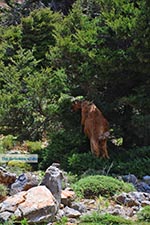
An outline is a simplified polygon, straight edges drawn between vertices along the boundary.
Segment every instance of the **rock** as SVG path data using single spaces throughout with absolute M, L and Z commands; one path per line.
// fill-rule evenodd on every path
M 122 176 L 123 181 L 125 182 L 132 183 L 134 186 L 138 181 L 138 180 L 134 174 L 128 174 L 130 175 L 126 175 Z
M 19 176 L 16 180 L 15 183 L 12 184 L 10 190 L 10 194 L 13 195 L 21 191 L 26 191 L 33 187 L 37 186 L 38 185 L 38 181 L 37 177 L 33 174 L 28 172 L 29 173 L 24 173 Z
M 16 178 L 16 174 L 10 173 L 6 171 L 3 167 L 0 167 L 0 183 L 5 185 L 8 186 L 13 183 L 15 182 Z
M 128 182 L 133 184 L 137 191 L 142 192 L 150 193 L 150 176 L 147 176 L 149 175 L 143 177 L 143 181 L 139 182 L 141 181 L 138 181 L 138 180 L 134 174 L 128 174 L 130 175 L 126 175 L 122 176 L 122 178 L 124 182 Z
M 0 205 L 0 218 L 2 217 L 4 213 L 8 212 L 11 214 L 7 217 L 10 218 L 12 214 L 13 215 L 15 216 L 17 220 L 21 220 L 23 218 L 27 218 L 27 219 L 29 223 L 36 223 L 51 222 L 53 221 L 58 210 L 58 205 L 55 198 L 53 196 L 51 192 L 44 186 L 37 186 L 39 187 L 34 187 L 30 189 L 27 191 L 23 191 L 19 193 L 9 197 L 3 202 Z
M 78 211 L 71 208 L 67 206 L 64 208 L 65 217 L 66 216 L 69 218 L 77 218 L 81 216 L 81 213 Z
M 75 192 L 71 190 L 67 189 L 63 190 L 62 189 L 61 196 L 61 203 L 65 206 L 71 206 L 71 202 L 75 199 Z
M 137 191 L 142 192 L 150 193 L 150 187 L 147 183 L 143 182 L 138 182 L 135 187 L 136 187 Z
M 48 168 L 45 173 L 45 175 L 41 183 L 41 185 L 45 185 L 51 192 L 58 202 L 60 205 L 61 201 L 62 184 L 63 175 L 62 171 L 57 168 L 58 166 L 58 164 L 56 168 L 55 164 L 54 164 Z
M 143 181 L 149 185 L 150 185 L 150 176 L 147 175 L 143 177 Z
M 142 207 L 149 205 L 150 205 L 150 201 L 144 200 L 146 201 L 142 201 L 141 204 Z
M 0 204 L 0 213 L 2 212 L 9 211 L 9 212 L 13 213 L 17 210 L 17 206 L 23 202 L 25 201 L 25 197 L 26 193 L 24 190 L 23 192 L 19 192 L 19 193 L 13 196 L 8 197 L 7 199 Z
M 4 212 L 0 213 L 0 224 L 3 224 L 5 222 L 11 217 L 12 213 L 5 211 L 7 212 Z
M 126 198 L 125 205 L 129 207 L 136 206 L 140 206 L 140 203 L 138 202 L 139 201 L 133 198 Z
M 129 207 L 138 207 L 138 210 L 141 206 L 148 205 L 149 205 L 150 201 L 150 195 L 149 193 L 139 192 L 132 192 L 128 193 L 123 193 L 114 197 L 115 201 L 120 204 L 122 204 Z
M 73 202 L 71 206 L 71 208 L 72 208 L 80 212 L 80 213 L 84 213 L 88 211 L 87 210 L 84 204 L 83 204 L 79 202 Z
M 108 212 L 113 215 L 119 215 L 125 218 L 130 217 L 132 217 L 134 214 L 134 210 L 132 208 L 120 206 L 121 205 L 117 205 L 113 206 L 109 207 L 109 208 Z
M 119 194 L 121 195 L 114 196 L 116 202 L 120 204 L 125 204 L 126 200 L 126 193 L 122 192 L 124 193 Z

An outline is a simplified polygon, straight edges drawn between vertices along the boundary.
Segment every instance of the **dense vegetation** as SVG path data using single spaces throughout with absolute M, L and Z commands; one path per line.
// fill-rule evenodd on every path
M 59 7 L 50 7 L 51 1 L 28 1 L 21 5 L 12 1 L 6 1 L 10 7 L 1 9 L 0 18 L 0 38 L 0 129 L 2 134 L 15 136 L 20 141 L 26 140 L 33 141 L 39 141 L 45 131 L 50 144 L 40 154 L 40 168 L 45 168 L 55 161 L 59 161 L 64 169 L 77 173 L 85 172 L 88 168 L 107 171 L 113 160 L 112 173 L 134 173 L 140 176 L 150 172 L 150 100 L 149 96 L 150 84 L 150 54 L 149 50 L 150 42 L 150 4 L 148 0 L 78 0 L 72 5 L 64 5 L 66 1 L 52 1 L 59 3 Z M 70 112 L 70 96 L 81 96 L 94 102 L 103 112 L 109 121 L 112 133 L 113 141 L 109 141 L 110 160 L 95 159 L 91 154 L 88 140 L 81 131 L 80 122 L 80 114 Z M 117 140 L 124 140 L 120 147 Z
M 129 184 L 119 180 L 112 177 L 106 176 L 94 175 L 96 176 L 88 176 L 84 178 L 81 179 L 74 184 L 73 188 L 79 196 L 81 196 L 87 198 L 93 198 L 100 195 L 102 196 L 109 197 L 122 192 L 127 192 L 134 191 L 134 187 L 133 186 Z

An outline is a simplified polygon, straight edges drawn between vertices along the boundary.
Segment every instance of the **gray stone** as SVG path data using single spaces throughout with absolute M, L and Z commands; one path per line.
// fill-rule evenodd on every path
M 138 181 L 137 177 L 133 174 L 128 174 L 130 175 L 126 175 L 122 176 L 123 181 L 126 182 L 132 183 L 134 186 Z
M 137 191 L 142 192 L 150 193 L 150 185 L 146 184 L 148 183 L 142 182 L 138 182 L 135 187 L 136 187 Z
M 87 210 L 84 204 L 83 204 L 79 202 L 74 202 L 71 204 L 71 208 L 72 208 L 80 212 L 80 213 L 84 213 L 88 211 Z
M 15 183 L 12 184 L 10 190 L 10 194 L 13 195 L 19 192 L 29 190 L 29 189 L 38 185 L 38 181 L 37 177 L 33 174 L 28 172 L 29 173 L 24 173 L 19 176 L 16 180 Z
M 0 223 L 2 224 L 8 220 L 12 215 L 12 213 L 10 212 L 6 212 L 8 211 L 0 213 Z
M 64 208 L 64 212 L 67 217 L 72 218 L 77 218 L 81 216 L 81 213 L 78 211 L 67 206 Z
M 149 185 L 150 185 L 150 176 L 148 175 L 147 175 L 143 177 L 143 181 Z
M 51 166 L 46 170 L 45 175 L 40 185 L 45 185 L 51 192 L 58 202 L 59 204 L 61 203 L 61 199 L 62 185 L 63 174 L 61 170 L 60 170 L 55 166 L 51 165 L 53 166 Z

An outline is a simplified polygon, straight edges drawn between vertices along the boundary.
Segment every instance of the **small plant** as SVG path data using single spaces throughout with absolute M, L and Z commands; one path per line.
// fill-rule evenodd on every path
M 149 206 L 145 206 L 140 212 L 139 210 L 138 216 L 138 220 L 141 221 L 150 222 L 150 206 L 148 205 Z
M 62 217 L 61 220 L 58 221 L 53 224 L 55 225 L 66 225 L 68 220 L 67 217 Z
M 6 196 L 8 191 L 6 186 L 2 184 L 0 184 L 0 198 L 2 198 Z
M 25 218 L 20 221 L 21 225 L 28 225 L 28 222 L 26 218 Z
M 110 204 L 108 199 L 103 197 L 103 196 L 100 195 L 100 196 L 96 198 L 96 202 L 97 210 L 99 213 L 106 209 L 107 209 Z
M 117 193 L 119 193 L 123 191 L 125 192 L 129 192 L 134 190 L 134 187 L 130 184 L 124 182 L 112 177 L 106 176 L 97 175 L 93 176 L 88 176 L 84 178 L 82 178 L 78 181 L 72 186 L 74 190 L 78 196 L 83 197 L 92 198 L 100 195 L 105 197 L 112 196 Z

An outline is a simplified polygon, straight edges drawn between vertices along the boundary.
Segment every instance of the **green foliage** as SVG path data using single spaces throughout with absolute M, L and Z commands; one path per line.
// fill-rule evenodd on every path
M 149 172 L 150 168 L 150 159 L 149 161 L 150 155 L 149 146 L 140 148 L 134 148 L 126 150 L 120 147 L 116 148 L 109 148 L 110 160 L 100 158 L 96 158 L 91 152 L 86 152 L 88 146 L 83 142 L 87 141 L 84 139 L 81 143 L 80 137 L 73 133 L 69 133 L 63 132 L 59 132 L 50 138 L 55 142 L 51 142 L 48 147 L 41 152 L 41 156 L 42 162 L 41 160 L 40 168 L 45 168 L 55 161 L 60 161 L 62 168 L 66 171 L 70 171 L 74 174 L 85 176 L 90 175 L 110 175 L 117 174 L 115 175 L 135 174 L 138 178 L 142 178 L 146 174 Z M 85 152 L 81 153 L 78 149 L 77 146 L 82 144 L 82 149 L 85 149 Z M 70 144 L 75 147 L 71 149 L 68 143 L 68 139 Z M 69 137 L 72 139 L 70 141 Z M 62 142 L 61 140 L 65 140 Z
M 94 156 L 93 156 L 91 152 L 87 153 L 86 152 L 84 153 L 75 153 L 68 157 L 68 162 L 70 171 L 71 171 L 76 174 L 82 174 L 87 171 L 87 172 L 92 173 L 92 170 L 94 170 L 93 175 L 96 173 L 96 169 L 100 174 L 106 175 L 108 173 L 111 162 L 110 162 L 107 160 L 103 159 L 99 159 Z
M 0 72 L 2 80 L 2 86 L 0 99 L 1 101 L 1 114 L 0 119 L 2 128 L 17 135 L 22 134 L 22 139 L 37 139 L 42 132 L 49 123 L 48 123 L 51 119 L 52 115 L 56 114 L 58 110 L 58 101 L 61 94 L 67 90 L 66 83 L 66 75 L 63 69 L 59 69 L 54 71 L 50 68 L 45 69 L 47 70 L 42 69 L 41 72 L 37 72 L 37 66 L 39 62 L 34 57 L 32 51 L 28 50 L 21 49 L 16 53 L 11 60 L 14 65 L 10 65 L 6 66 L 1 63 Z
M 60 221 L 54 222 L 54 225 L 66 225 L 66 224 L 68 220 L 68 218 L 66 217 L 62 217 Z
M 147 174 L 150 169 L 150 159 L 149 161 L 150 153 L 150 146 L 144 146 L 146 147 L 138 148 L 140 147 L 136 148 L 137 147 L 127 150 L 121 149 L 121 148 L 114 152 L 112 152 L 112 157 L 115 157 L 113 161 L 113 166 L 111 170 L 111 173 L 119 174 L 122 175 L 126 173 L 127 174 L 135 174 L 138 178 L 142 178 L 145 174 Z M 117 157 L 115 156 L 117 153 Z M 129 160 L 126 160 L 127 159 Z
M 24 162 L 12 160 L 13 161 L 9 161 L 7 165 L 8 165 L 9 171 L 10 171 L 17 174 L 17 175 L 21 175 L 19 174 L 29 171 L 31 171 L 31 166 L 28 164 Z
M 88 176 L 84 178 L 82 178 L 73 185 L 73 188 L 75 191 L 79 196 L 83 196 L 88 198 L 91 197 L 95 197 L 100 195 L 105 196 L 111 196 L 117 193 L 119 193 L 123 191 L 125 192 L 129 192 L 134 190 L 134 187 L 131 185 L 122 181 L 120 181 L 112 177 L 106 176 L 94 175 L 96 176 Z
M 5 197 L 7 195 L 8 191 L 6 186 L 2 184 L 0 184 L 0 197 Z
M 78 175 L 73 174 L 69 172 L 66 174 L 67 183 L 68 181 L 69 184 L 73 184 L 79 180 L 79 179 Z
M 55 40 L 53 35 L 55 28 L 56 25 L 61 22 L 61 15 L 57 13 L 53 13 L 49 8 L 43 8 L 45 9 L 37 10 L 31 12 L 30 16 L 27 17 L 22 19 L 22 46 L 27 49 L 31 50 L 34 45 L 35 51 L 35 55 L 37 59 L 41 59 L 43 62 L 44 65 L 45 63 L 45 55 L 51 45 L 53 46 L 55 44 Z
M 26 218 L 21 219 L 23 220 L 18 221 L 16 220 L 16 216 L 12 216 L 9 220 L 4 222 L 3 224 L 6 225 L 12 225 L 19 224 L 24 225 L 28 225 L 28 222 Z
M 131 220 L 128 220 L 123 218 L 119 216 L 116 216 L 108 214 L 101 215 L 101 214 L 97 212 L 93 212 L 92 214 L 82 216 L 81 218 L 81 222 L 80 224 L 82 225 L 87 224 L 94 225 L 98 224 L 103 225 L 121 225 L 121 224 L 123 225 L 132 224 Z
M 80 142 L 79 137 L 79 135 L 74 133 L 73 131 L 66 131 L 66 130 L 59 127 L 59 130 L 55 130 L 54 132 L 51 132 L 50 138 L 50 142 L 48 146 L 42 151 L 42 161 L 40 165 L 40 168 L 45 169 L 49 166 L 54 162 L 58 162 L 61 163 L 62 168 L 66 170 L 67 171 L 69 170 L 68 165 L 68 157 L 72 155 L 74 152 L 78 151 L 77 146 L 78 142 Z
M 42 142 L 38 141 L 32 142 L 34 141 L 26 141 L 25 143 L 28 148 L 30 153 L 34 153 L 36 150 L 37 152 L 40 151 L 42 148 Z
M 145 206 L 140 212 L 139 210 L 138 217 L 139 221 L 141 221 L 150 222 L 150 206 Z
M 1 8 L 0 19 L 0 24 L 7 27 L 8 26 L 13 25 L 17 25 L 21 23 L 21 18 L 29 15 L 31 11 L 33 11 L 35 9 L 44 7 L 44 4 L 39 1 L 35 1 L 27 0 L 23 2 L 20 2 L 12 0 L 4 0 L 6 1 L 1 1 L 7 3 L 7 5 L 6 6 Z
M 13 147 L 15 144 L 16 137 L 15 137 L 12 135 L 6 135 L 8 136 L 3 136 L 5 137 L 1 138 L 0 143 L 1 148 L 5 150 L 3 151 L 10 150 L 12 147 L 13 149 Z

